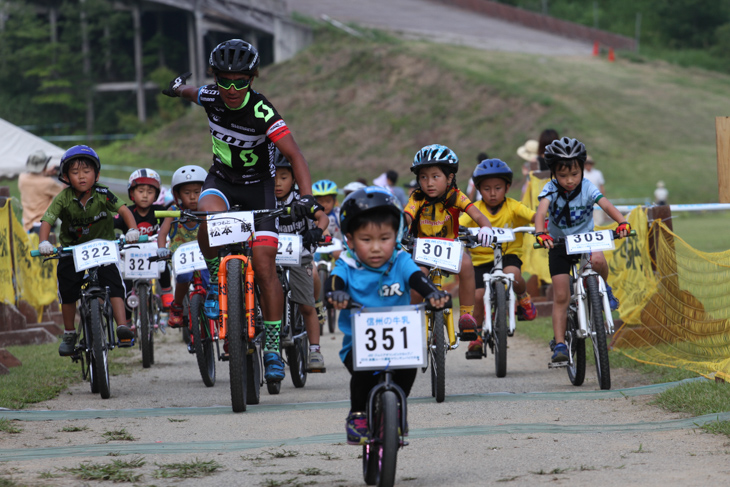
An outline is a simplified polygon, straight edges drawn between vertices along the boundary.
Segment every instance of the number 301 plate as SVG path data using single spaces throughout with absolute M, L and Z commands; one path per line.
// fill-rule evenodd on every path
M 116 242 L 102 239 L 96 239 L 85 243 L 77 245 L 73 247 L 73 257 L 76 273 L 90 268 L 119 262 L 119 254 Z
M 615 246 L 611 230 L 601 230 L 603 231 L 590 232 L 582 234 L 569 235 L 565 237 L 566 249 L 566 254 L 580 254 L 592 251 L 614 250 Z
M 417 263 L 446 270 L 451 272 L 458 273 L 461 266 L 463 245 L 460 241 L 448 239 L 432 238 L 416 238 L 413 254 L 413 259 Z
M 426 365 L 426 349 L 424 305 L 375 308 L 365 308 L 361 311 L 357 310 L 351 310 L 351 319 L 353 334 L 353 370 L 381 370 L 387 367 L 392 369 L 405 368 L 418 368 Z

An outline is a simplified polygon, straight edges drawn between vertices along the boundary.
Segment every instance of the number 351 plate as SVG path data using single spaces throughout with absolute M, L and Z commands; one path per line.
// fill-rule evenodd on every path
M 422 367 L 426 365 L 426 349 L 424 305 L 388 307 L 378 308 L 365 308 L 361 311 L 352 309 L 351 315 L 353 343 L 353 370 L 381 370 L 387 367 L 391 369 Z

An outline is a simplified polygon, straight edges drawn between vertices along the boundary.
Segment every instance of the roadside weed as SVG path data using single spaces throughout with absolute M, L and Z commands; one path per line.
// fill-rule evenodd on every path
M 212 474 L 224 467 L 216 461 L 203 461 L 196 458 L 194 461 L 181 463 L 159 464 L 155 464 L 158 468 L 153 475 L 156 478 L 201 478 Z
M 106 431 L 101 435 L 108 441 L 136 441 L 137 438 L 127 432 L 125 428 L 120 430 Z
M 18 434 L 22 432 L 22 428 L 17 427 L 9 420 L 5 418 L 0 418 L 0 432 L 5 432 L 11 434 Z
M 88 480 L 120 482 L 137 482 L 142 478 L 142 474 L 136 474 L 130 469 L 140 468 L 146 464 L 143 458 L 138 458 L 128 461 L 115 460 L 111 463 L 99 464 L 84 462 L 77 467 L 63 468 L 62 470 L 69 473 L 82 480 Z

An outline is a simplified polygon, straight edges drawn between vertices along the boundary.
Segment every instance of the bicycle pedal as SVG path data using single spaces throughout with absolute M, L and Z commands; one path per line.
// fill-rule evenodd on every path
M 474 330 L 470 330 L 472 331 L 463 331 L 459 333 L 459 340 L 463 342 L 464 341 L 469 341 L 469 342 L 477 340 L 478 336 L 477 332 Z
M 483 359 L 481 358 L 485 356 L 482 351 L 467 351 L 465 355 L 467 360 Z
M 550 369 L 557 368 L 563 368 L 568 367 L 569 363 L 570 362 L 566 361 L 564 362 L 559 362 L 555 363 L 551 362 L 548 363 L 548 368 L 552 368 Z
M 134 338 L 131 339 L 119 340 L 117 344 L 118 347 L 123 348 L 128 348 L 134 346 L 135 342 Z
M 230 356 L 229 355 L 224 353 L 225 354 L 220 354 L 219 359 L 219 360 L 223 362 L 227 362 L 230 360 Z
M 322 368 L 311 368 L 313 369 L 307 368 L 306 371 L 308 373 L 326 373 L 326 367 Z
M 282 338 L 281 341 L 281 348 L 288 348 L 294 345 L 293 340 L 292 340 L 289 338 Z
M 409 442 L 405 440 L 401 439 L 400 442 L 400 447 L 408 446 L 409 444 Z

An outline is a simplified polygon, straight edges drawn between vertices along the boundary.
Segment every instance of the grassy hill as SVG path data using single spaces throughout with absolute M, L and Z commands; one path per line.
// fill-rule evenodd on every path
M 443 143 L 453 148 L 463 161 L 459 181 L 463 187 L 480 151 L 505 160 L 519 176 L 521 161 L 515 154 L 516 148 L 548 126 L 584 142 L 606 177 L 608 196 L 625 198 L 650 197 L 658 179 L 666 181 L 672 203 L 717 202 L 717 184 L 714 116 L 729 115 L 724 107 L 730 96 L 730 77 L 717 73 L 676 67 L 660 62 L 635 62 L 620 59 L 614 63 L 594 58 L 553 58 L 398 40 L 376 31 L 365 41 L 328 28 L 317 28 L 314 44 L 290 61 L 265 68 L 254 86 L 268 97 L 285 118 L 309 162 L 314 179 L 326 177 L 343 184 L 362 175 L 370 180 L 390 167 L 400 172 L 403 183 L 410 178 L 409 168 L 414 153 L 426 143 Z M 149 134 L 100 149 L 103 162 L 173 170 L 183 164 L 207 164 L 210 159 L 210 143 L 204 111 L 192 106 L 186 116 Z

